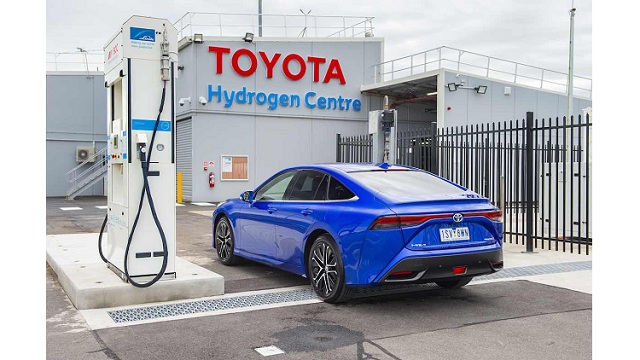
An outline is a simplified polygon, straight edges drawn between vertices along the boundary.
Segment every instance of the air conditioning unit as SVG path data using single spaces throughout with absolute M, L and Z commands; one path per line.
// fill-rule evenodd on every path
M 96 158 L 93 158 L 94 152 L 94 148 L 92 147 L 78 146 L 76 150 L 76 161 L 80 163 L 85 162 L 94 162 Z

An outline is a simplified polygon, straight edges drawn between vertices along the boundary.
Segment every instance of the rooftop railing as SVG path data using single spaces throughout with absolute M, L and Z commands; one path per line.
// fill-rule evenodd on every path
M 272 15 L 262 14 L 262 36 L 269 37 L 329 37 L 333 38 L 366 37 L 373 36 L 373 17 L 334 16 L 296 15 Z M 173 24 L 178 31 L 178 39 L 199 34 L 206 36 L 244 36 L 247 32 L 251 32 L 257 37 L 260 31 L 259 18 L 257 14 L 238 14 L 200 13 L 188 12 Z M 103 49 L 85 51 L 57 53 L 47 51 L 47 71 L 104 71 Z
M 373 36 L 373 17 L 333 16 L 319 16 L 307 14 L 293 15 L 278 15 L 262 14 L 262 36 L 271 37 L 356 37 Z M 249 31 L 257 37 L 260 31 L 259 15 L 255 14 L 196 13 L 188 12 L 174 24 L 178 31 L 178 38 L 181 39 L 197 33 L 207 36 L 243 36 Z
M 46 52 L 47 71 L 72 71 L 77 72 L 86 71 L 87 73 L 92 72 L 102 72 L 104 69 L 104 60 L 103 51 L 101 48 L 100 50 L 96 50 L 72 52 L 63 52 L 59 53 L 51 52 Z
M 387 61 L 373 66 L 374 78 L 374 83 L 378 83 L 400 79 L 440 69 L 445 69 L 467 73 L 473 75 L 561 93 L 567 93 L 568 83 L 568 74 L 538 67 L 444 46 L 433 49 Z M 573 95 L 591 99 L 592 91 L 592 79 L 574 75 Z

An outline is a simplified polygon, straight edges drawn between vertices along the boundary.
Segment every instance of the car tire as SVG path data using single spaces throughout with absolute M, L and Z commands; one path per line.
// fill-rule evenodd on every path
M 307 261 L 308 278 L 317 296 L 324 301 L 328 303 L 339 303 L 348 301 L 356 290 L 346 285 L 344 268 L 341 255 L 337 245 L 330 235 L 326 234 L 321 234 L 313 243 L 310 249 Z
M 451 289 L 455 289 L 460 288 L 466 285 L 471 281 L 473 277 L 464 277 L 466 278 L 462 278 L 450 280 L 436 281 L 435 283 L 439 286 L 443 288 Z
M 216 244 L 216 252 L 221 263 L 228 266 L 236 265 L 240 262 L 240 258 L 234 254 L 235 247 L 233 230 L 227 217 L 221 217 L 216 224 L 214 236 Z

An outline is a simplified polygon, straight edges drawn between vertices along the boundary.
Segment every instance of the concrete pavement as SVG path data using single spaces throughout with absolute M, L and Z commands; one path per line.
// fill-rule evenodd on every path
M 238 267 L 226 268 L 217 264 L 210 242 L 208 210 L 187 205 L 179 209 L 178 254 L 198 266 L 218 272 L 225 277 L 225 295 L 79 311 L 69 299 L 51 269 L 47 269 L 47 359 L 264 359 L 259 349 L 279 349 L 272 359 L 462 359 L 466 358 L 483 359 L 503 358 L 526 359 L 590 359 L 592 342 L 591 255 L 535 249 L 534 253 L 523 253 L 524 245 L 506 243 L 504 249 L 505 269 L 491 277 L 477 278 L 463 289 L 446 290 L 428 286 L 407 291 L 382 293 L 357 298 L 346 304 L 336 306 L 305 297 L 309 288 L 306 281 L 271 268 L 249 262 Z M 55 213 L 50 213 L 63 225 L 62 231 L 75 230 L 79 235 L 95 232 L 103 212 L 97 211 L 82 215 L 78 212 Z M 156 317 L 131 321 L 141 314 Z M 283 293 L 298 297 L 280 299 Z M 54 232 L 57 221 L 47 225 Z

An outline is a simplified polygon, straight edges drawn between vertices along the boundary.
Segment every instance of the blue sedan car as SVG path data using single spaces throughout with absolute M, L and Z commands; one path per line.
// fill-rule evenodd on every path
M 278 172 L 253 191 L 246 191 L 238 198 L 230 199 L 218 205 L 212 216 L 213 245 L 221 262 L 226 265 L 234 265 L 242 258 L 258 261 L 308 278 L 318 297 L 329 303 L 345 302 L 352 297 L 356 287 L 395 283 L 418 283 L 433 282 L 445 288 L 456 288 L 468 284 L 474 276 L 496 272 L 503 267 L 502 241 L 503 237 L 502 212 L 483 197 L 467 189 L 426 171 L 400 165 L 336 163 L 293 167 Z

